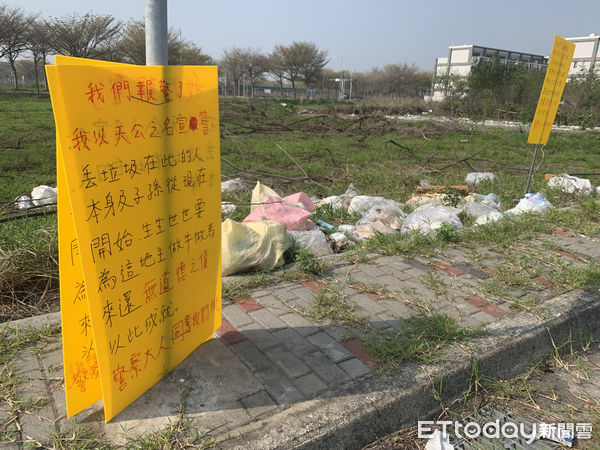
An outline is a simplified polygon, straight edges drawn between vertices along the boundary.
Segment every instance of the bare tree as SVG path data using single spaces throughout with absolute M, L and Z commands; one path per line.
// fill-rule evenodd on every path
M 327 57 L 327 51 L 320 51 L 314 43 L 306 42 L 302 42 L 298 43 L 294 42 L 291 47 L 295 47 L 293 51 L 299 55 L 300 59 L 300 73 L 301 79 L 304 83 L 307 89 L 317 81 L 323 68 L 326 66 L 329 61 Z
M 293 46 L 295 43 L 290 46 L 276 45 L 274 52 L 281 55 L 282 66 L 284 69 L 285 78 L 292 83 L 292 87 L 295 99 L 297 97 L 296 88 L 296 83 L 300 78 L 300 72 L 301 68 L 299 55 L 295 52 Z
M 226 50 L 222 62 L 233 78 L 235 83 L 238 84 L 242 76 L 249 81 L 251 88 L 251 96 L 254 97 L 256 81 L 267 71 L 267 57 L 257 49 L 246 48 L 246 49 L 234 48 L 230 50 Z
M 145 65 L 145 25 L 144 21 L 131 19 L 125 24 L 118 47 L 121 58 L 127 62 L 141 65 Z M 179 32 L 171 28 L 168 32 L 168 63 L 172 65 L 184 64 L 191 65 L 204 65 L 213 63 L 212 58 L 202 52 L 202 49 L 191 42 L 182 40 Z
M 45 72 L 43 68 L 46 62 L 46 58 L 51 49 L 47 30 L 43 23 L 36 20 L 32 22 L 29 32 L 28 43 L 27 49 L 32 53 L 37 92 L 40 93 L 39 72 L 40 61 L 42 64 L 42 70 L 45 78 Z
M 280 54 L 285 68 L 285 78 L 291 82 L 294 93 L 294 98 L 296 98 L 296 81 L 302 81 L 307 88 L 317 80 L 321 71 L 328 61 L 326 51 L 320 51 L 314 43 L 306 42 L 294 42 L 288 46 L 279 45 L 275 47 L 274 53 Z
M 268 55 L 267 66 L 267 71 L 271 76 L 274 79 L 278 81 L 281 89 L 280 98 L 284 97 L 283 96 L 283 82 L 285 78 L 286 72 L 286 68 L 283 55 L 276 47 L 272 53 Z
M 75 13 L 62 18 L 51 18 L 45 22 L 49 35 L 49 42 L 52 47 L 57 53 L 70 56 L 90 58 L 102 55 L 103 46 L 106 45 L 117 36 L 121 31 L 122 24 L 111 15 L 96 15 L 88 13 L 81 17 Z
M 27 50 L 30 28 L 34 18 L 26 13 L 20 8 L 10 8 L 3 5 L 0 8 L 0 58 L 5 57 L 9 63 L 14 79 L 14 86 L 17 91 L 19 89 L 17 71 L 15 63 L 19 55 Z
M 242 52 L 238 47 L 225 51 L 220 65 L 224 68 L 227 80 L 232 82 L 234 95 L 239 95 L 239 85 L 244 73 L 243 62 L 243 56 Z

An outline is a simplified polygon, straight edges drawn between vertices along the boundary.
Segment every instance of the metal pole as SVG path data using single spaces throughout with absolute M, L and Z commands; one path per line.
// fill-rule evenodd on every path
M 167 19 L 167 0 L 146 0 L 145 15 L 145 32 L 146 54 L 146 65 L 168 65 L 168 51 L 167 36 L 168 32 Z
M 537 153 L 540 147 L 539 143 L 535 147 L 534 153 L 529 173 L 526 186 L 525 193 L 525 194 L 529 193 L 530 184 L 533 172 L 536 159 Z

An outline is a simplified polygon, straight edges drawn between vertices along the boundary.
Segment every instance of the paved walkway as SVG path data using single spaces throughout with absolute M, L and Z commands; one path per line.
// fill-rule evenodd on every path
M 285 410 L 296 408 L 303 418 L 306 427 L 320 428 L 326 416 L 319 413 L 341 399 L 355 397 L 368 404 L 370 395 L 379 395 L 384 383 L 396 384 L 404 375 L 385 376 L 377 372 L 378 364 L 360 342 L 364 327 L 311 321 L 311 311 L 320 292 L 333 292 L 355 308 L 358 315 L 367 318 L 373 329 L 402 330 L 402 320 L 423 312 L 447 314 L 471 329 L 526 314 L 519 306 L 531 307 L 554 297 L 568 286 L 566 275 L 571 268 L 600 263 L 600 238 L 579 236 L 564 230 L 555 230 L 552 235 L 544 235 L 532 242 L 515 247 L 507 254 L 497 253 L 485 247 L 471 249 L 453 248 L 433 257 L 378 256 L 366 263 L 342 265 L 311 281 L 284 281 L 271 286 L 258 288 L 241 297 L 223 299 L 223 325 L 212 340 L 203 345 L 172 372 L 108 424 L 104 424 L 101 404 L 96 404 L 68 421 L 65 416 L 61 345 L 59 338 L 39 358 L 33 348 L 22 352 L 15 361 L 17 374 L 22 376 L 17 400 L 37 404 L 20 408 L 21 414 L 14 415 L 16 405 L 0 404 L 0 439 L 2 448 L 20 448 L 25 443 L 51 446 L 50 436 L 67 436 L 76 424 L 93 429 L 106 442 L 121 444 L 176 422 L 179 414 L 193 421 L 197 430 L 218 429 L 211 433 L 218 440 L 231 436 L 221 447 L 250 447 L 261 439 L 254 430 L 264 429 L 265 434 L 286 434 Z M 365 434 L 357 445 L 376 438 Z M 340 418 L 339 428 L 351 426 Z M 304 439 L 300 436 L 296 441 L 287 441 L 300 445 Z

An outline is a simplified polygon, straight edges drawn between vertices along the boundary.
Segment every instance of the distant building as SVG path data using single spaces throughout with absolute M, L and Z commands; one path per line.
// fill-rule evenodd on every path
M 593 33 L 586 37 L 582 37 L 566 38 L 576 45 L 570 71 L 569 72 L 569 77 L 584 76 L 592 71 L 598 75 L 600 75 L 600 50 L 599 46 L 600 36 Z
M 512 63 L 526 65 L 528 69 L 535 70 L 546 68 L 550 57 L 525 52 L 492 48 L 471 44 L 467 45 L 449 46 L 447 57 L 436 58 L 433 74 L 431 100 L 436 101 L 444 100 L 446 93 L 443 88 L 438 82 L 440 77 L 458 76 L 465 77 L 470 73 L 471 67 L 481 61 L 485 61 L 497 57 L 500 62 L 505 64 Z M 593 34 L 586 37 L 566 38 L 576 44 L 573 60 L 569 73 L 570 78 L 587 74 L 591 70 L 600 75 L 600 51 L 599 44 L 600 36 Z

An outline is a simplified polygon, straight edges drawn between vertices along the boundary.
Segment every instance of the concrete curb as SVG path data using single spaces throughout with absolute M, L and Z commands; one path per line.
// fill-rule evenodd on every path
M 223 443 L 223 447 L 260 449 L 289 448 L 315 449 L 360 448 L 378 438 L 404 427 L 415 425 L 418 419 L 430 419 L 440 412 L 440 404 L 432 397 L 432 390 L 440 387 L 444 405 L 460 397 L 470 386 L 475 365 L 480 377 L 507 378 L 515 376 L 544 357 L 553 349 L 552 342 L 558 346 L 570 340 L 583 341 L 600 334 L 600 293 L 577 290 L 544 302 L 536 311 L 537 316 L 543 318 L 543 323 L 533 314 L 524 312 L 515 317 L 500 320 L 485 327 L 486 335 L 471 340 L 467 346 L 453 346 L 444 353 L 444 362 L 433 365 L 409 365 L 394 377 L 380 377 L 374 374 L 346 387 L 342 386 L 326 398 L 295 405 L 265 420 L 254 422 L 229 432 L 232 437 L 243 436 L 242 440 L 236 438 Z

